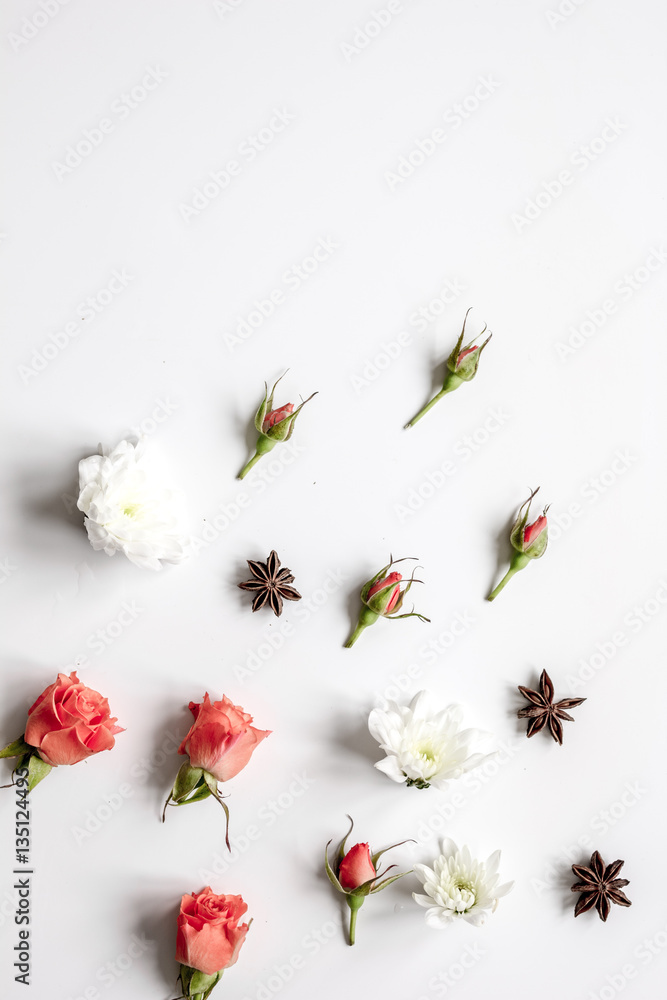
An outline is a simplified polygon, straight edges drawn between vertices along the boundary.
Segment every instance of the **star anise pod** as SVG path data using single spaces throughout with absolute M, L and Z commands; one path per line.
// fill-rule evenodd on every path
M 254 560 L 247 560 L 253 579 L 237 584 L 242 589 L 255 593 L 252 605 L 253 613 L 266 605 L 267 601 L 276 616 L 280 616 L 283 609 L 283 599 L 294 601 L 300 600 L 301 596 L 297 590 L 289 585 L 293 582 L 294 576 L 287 567 L 281 568 L 281 563 L 275 550 L 272 550 L 266 562 Z
M 590 860 L 590 867 L 579 865 L 572 865 L 572 870 L 580 881 L 571 886 L 571 891 L 582 893 L 576 904 L 574 913 L 575 917 L 595 906 L 601 919 L 606 922 L 612 902 L 625 907 L 633 905 L 621 889 L 629 884 L 629 880 L 616 877 L 624 864 L 623 860 L 617 860 L 606 867 L 599 852 L 595 851 Z
M 567 698 L 553 703 L 554 693 L 553 683 L 545 669 L 540 675 L 539 692 L 522 686 L 517 686 L 520 693 L 531 703 L 530 707 L 519 710 L 518 717 L 530 719 L 526 734 L 528 739 L 547 725 L 554 740 L 561 746 L 563 741 L 563 728 L 560 720 L 575 721 L 565 710 L 579 706 L 587 699 L 583 698 Z

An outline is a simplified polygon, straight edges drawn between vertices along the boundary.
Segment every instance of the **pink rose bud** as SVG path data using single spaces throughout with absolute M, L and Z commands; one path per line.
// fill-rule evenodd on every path
M 265 382 L 265 392 L 263 400 L 255 415 L 255 427 L 258 433 L 255 455 L 249 460 L 236 478 L 243 479 L 259 460 L 264 455 L 273 449 L 278 442 L 287 441 L 291 437 L 296 419 L 303 407 L 317 393 L 314 393 L 294 409 L 294 405 L 289 403 L 277 408 L 273 408 L 273 400 L 276 387 L 281 379 L 277 379 L 269 395 L 268 387 Z
M 347 833 L 340 843 L 333 866 L 330 861 L 328 852 L 331 841 L 327 843 L 325 850 L 325 869 L 328 877 L 337 890 L 345 895 L 346 901 L 350 909 L 349 944 L 355 944 L 357 912 L 368 895 L 376 893 L 409 872 L 405 872 L 385 878 L 390 868 L 381 873 L 377 870 L 378 860 L 383 854 L 408 841 L 399 842 L 372 855 L 368 843 L 359 843 L 346 852 L 345 848 L 346 842 L 353 828 L 353 822 L 349 816 L 351 825 Z
M 270 411 L 265 417 L 263 423 L 263 431 L 265 433 L 277 423 L 279 423 L 286 419 L 292 413 L 294 408 L 291 402 L 280 408 Z
M 403 579 L 402 574 L 396 572 L 392 572 L 385 578 L 379 581 L 372 586 L 368 593 L 369 602 L 376 594 L 383 591 L 383 599 L 381 603 L 384 604 L 383 613 L 388 613 L 395 609 L 401 594 L 399 583 Z
M 225 812 L 227 822 L 226 843 L 230 849 L 228 834 L 229 810 L 219 792 L 217 783 L 229 780 L 237 775 L 248 763 L 255 749 L 272 732 L 258 730 L 251 725 L 253 718 L 240 707 L 235 705 L 226 696 L 212 704 L 207 691 L 201 704 L 190 702 L 189 707 L 194 717 L 194 722 L 179 748 L 178 753 L 188 756 L 189 760 L 181 766 L 163 811 L 163 822 L 165 817 L 167 805 L 179 806 L 202 800 L 210 795 L 220 803 Z
M 101 694 L 80 682 L 75 671 L 69 677 L 60 672 L 56 681 L 44 690 L 30 708 L 24 735 L 0 751 L 0 757 L 21 757 L 15 771 L 27 769 L 29 791 L 56 766 L 75 764 L 99 752 L 114 748 L 116 735 L 124 730 L 116 725 L 117 718 L 111 717 L 108 702 Z
M 338 876 L 343 889 L 355 889 L 364 883 L 375 878 L 377 874 L 376 868 L 373 864 L 368 843 L 360 843 L 355 845 L 346 853 L 339 866 Z
M 487 598 L 490 602 L 500 593 L 515 573 L 529 565 L 530 560 L 540 558 L 546 550 L 548 538 L 547 517 L 548 506 L 544 508 L 543 513 L 533 522 L 529 524 L 528 519 L 531 502 L 539 488 L 531 492 L 529 498 L 522 504 L 510 533 L 510 540 L 514 550 L 509 569 L 505 576 Z
M 464 382 L 469 382 L 474 378 L 477 372 L 482 351 L 490 341 L 492 334 L 480 345 L 472 342 L 465 347 L 462 346 L 467 318 L 470 311 L 470 307 L 465 315 L 463 327 L 458 340 L 447 361 L 447 370 L 442 389 L 427 403 L 417 415 L 405 425 L 406 429 L 412 426 L 418 421 L 446 394 L 455 390 Z M 487 328 L 486 324 L 478 337 L 481 337 Z
M 402 575 L 395 571 L 387 573 L 395 562 L 405 561 L 390 559 L 390 563 L 384 567 L 362 588 L 361 595 L 362 607 L 357 625 L 345 645 L 348 649 L 354 644 L 365 628 L 373 624 L 381 617 L 393 620 L 415 617 L 428 623 L 429 619 L 413 611 L 400 615 L 396 613 L 400 610 L 405 596 L 413 584 L 422 582 L 412 576 L 408 581 L 404 581 Z M 402 582 L 406 586 L 401 589 Z
M 248 909 L 241 896 L 214 894 L 209 886 L 200 892 L 183 896 L 177 923 L 176 961 L 180 964 L 180 979 L 184 997 L 191 998 L 207 997 L 220 979 L 224 970 L 235 964 L 249 928 L 249 923 L 238 923 Z

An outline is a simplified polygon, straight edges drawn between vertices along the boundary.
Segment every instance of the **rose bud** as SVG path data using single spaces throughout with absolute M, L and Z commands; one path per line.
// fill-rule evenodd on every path
M 291 437 L 296 419 L 302 408 L 317 393 L 313 393 L 295 409 L 291 402 L 278 408 L 273 409 L 273 400 L 276 387 L 284 375 L 280 377 L 274 385 L 269 396 L 267 384 L 265 382 L 265 392 L 263 400 L 256 413 L 254 423 L 259 436 L 257 441 L 255 454 L 247 463 L 238 475 L 237 479 L 243 479 L 263 455 L 267 454 L 279 442 L 286 441 Z
M 207 886 L 201 892 L 183 896 L 177 923 L 176 961 L 180 964 L 179 976 L 184 997 L 194 1000 L 206 1000 L 226 969 L 234 965 L 251 923 L 239 924 L 239 920 L 247 912 L 247 906 L 241 896 L 217 895 Z
M 115 735 L 125 730 L 115 725 L 117 719 L 110 716 L 108 701 L 98 692 L 85 686 L 79 680 L 75 671 L 69 676 L 59 672 L 57 680 L 43 691 L 29 710 L 25 734 L 0 751 L 0 757 L 20 757 L 15 771 L 26 769 L 28 773 L 28 791 L 32 790 L 55 766 L 75 764 L 99 752 L 113 748 Z
M 230 849 L 228 828 L 229 824 L 229 809 L 219 793 L 218 782 L 224 782 L 236 776 L 248 763 L 255 749 L 271 732 L 258 730 L 251 725 L 253 718 L 239 706 L 235 706 L 226 696 L 212 704 L 207 691 L 202 704 L 192 702 L 188 705 L 194 717 L 194 722 L 179 748 L 178 753 L 190 757 L 181 767 L 165 804 L 162 817 L 164 823 L 167 805 L 179 806 L 194 803 L 211 796 L 219 802 L 226 814 L 226 845 Z
M 505 576 L 489 595 L 487 600 L 492 601 L 503 589 L 515 573 L 527 566 L 532 559 L 540 558 L 546 550 L 548 537 L 547 518 L 548 505 L 533 523 L 528 524 L 528 517 L 532 500 L 538 491 L 539 487 L 531 492 L 529 497 L 520 508 L 510 534 L 510 541 L 515 551 L 512 556 L 509 569 Z
M 407 581 L 403 580 L 402 574 L 395 572 L 386 573 L 395 564 L 405 559 L 395 560 L 390 557 L 390 563 L 385 566 L 362 588 L 360 596 L 363 605 L 358 622 L 352 634 L 345 644 L 346 648 L 352 647 L 364 629 L 373 624 L 381 617 L 395 620 L 417 616 L 421 621 L 430 622 L 428 618 L 414 612 L 397 614 L 402 606 L 403 600 L 413 583 L 422 583 L 413 576 Z M 401 590 L 401 583 L 406 583 L 405 587 Z M 408 559 L 415 557 L 404 557 Z
M 467 317 L 470 311 L 470 307 L 465 315 L 463 327 L 459 338 L 446 363 L 446 374 L 442 390 L 422 408 L 422 410 L 405 425 L 406 429 L 412 426 L 424 416 L 444 395 L 457 389 L 462 383 L 471 381 L 476 375 L 481 354 L 491 338 L 492 334 L 479 346 L 473 342 L 462 348 Z M 487 328 L 486 323 L 479 336 L 483 335 Z
M 345 895 L 346 901 L 350 909 L 349 944 L 354 946 L 355 940 L 357 912 L 369 894 L 374 894 L 410 872 L 404 872 L 385 878 L 388 871 L 395 866 L 391 866 L 381 873 L 377 872 L 377 862 L 384 853 L 409 841 L 402 841 L 371 855 L 368 843 L 358 843 L 346 852 L 345 845 L 354 825 L 349 815 L 351 826 L 339 846 L 333 867 L 329 859 L 328 852 L 331 840 L 327 844 L 325 850 L 325 870 L 330 880 L 336 889 Z

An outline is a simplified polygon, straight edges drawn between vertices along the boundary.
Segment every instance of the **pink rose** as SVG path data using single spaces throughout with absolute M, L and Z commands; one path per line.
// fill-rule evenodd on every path
M 396 584 L 392 591 L 387 590 L 382 599 L 383 613 L 389 613 L 395 608 L 400 596 L 400 588 L 399 584 L 403 578 L 401 573 L 393 572 L 386 577 L 380 580 L 371 587 L 366 598 L 369 600 L 377 593 L 385 588 L 389 588 L 392 584 Z
M 523 540 L 525 548 L 529 547 L 547 527 L 547 519 L 544 514 L 539 516 L 537 520 L 531 524 L 527 525 L 524 530 Z
M 274 409 L 267 413 L 263 421 L 263 430 L 265 433 L 276 424 L 282 421 L 293 412 L 294 408 L 292 403 L 289 403 L 279 408 Z
M 241 896 L 214 894 L 209 886 L 200 892 L 190 895 L 183 895 L 177 925 L 176 962 L 211 976 L 233 965 L 237 960 L 239 952 L 249 928 L 249 923 L 239 924 L 239 920 L 247 912 L 247 906 Z
M 338 871 L 338 878 L 344 889 L 354 889 L 374 878 L 378 874 L 373 864 L 368 843 L 358 843 L 349 850 L 340 863 Z
M 69 676 L 59 672 L 57 681 L 50 685 L 37 699 L 30 709 L 24 737 L 26 743 L 37 748 L 42 759 L 52 766 L 74 764 L 98 752 L 111 749 L 115 744 L 114 736 L 124 730 L 114 724 L 118 720 L 110 716 L 108 701 L 98 692 L 85 686 L 79 680 L 75 671 Z
M 218 781 L 226 781 L 238 774 L 246 765 L 255 749 L 271 732 L 255 729 L 251 724 L 254 719 L 239 706 L 235 706 L 225 695 L 222 700 L 211 703 L 207 692 L 202 704 L 190 702 L 189 707 L 194 716 L 194 723 L 179 748 L 179 754 L 188 755 L 192 768 L 200 768 L 210 773 Z

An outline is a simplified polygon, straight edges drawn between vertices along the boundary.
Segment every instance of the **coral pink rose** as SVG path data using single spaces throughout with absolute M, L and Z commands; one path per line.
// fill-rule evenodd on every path
M 265 433 L 276 424 L 284 420 L 285 418 L 293 413 L 294 407 L 292 403 L 288 403 L 282 407 L 272 410 L 265 415 L 262 428 Z
M 75 671 L 69 676 L 59 672 L 57 680 L 44 691 L 30 708 L 24 738 L 26 743 L 37 748 L 42 759 L 52 766 L 74 764 L 98 752 L 111 749 L 115 744 L 114 736 L 125 730 L 115 725 L 117 719 L 110 716 L 108 701 L 98 692 L 87 687 L 79 681 Z
M 239 920 L 247 912 L 247 906 L 241 896 L 214 894 L 209 886 L 199 893 L 183 896 L 177 924 L 176 962 L 211 976 L 233 965 L 237 960 L 239 952 L 249 928 L 249 923 L 239 924 Z
M 188 705 L 196 720 L 179 748 L 179 754 L 189 755 L 191 767 L 202 769 L 212 774 L 217 781 L 226 781 L 238 774 L 246 765 L 255 749 L 271 732 L 258 730 L 251 725 L 253 718 L 239 706 L 235 706 L 225 695 L 221 701 L 211 702 L 207 692 L 201 705 L 193 702 Z
M 369 590 L 367 599 L 370 600 L 374 595 L 380 591 L 395 585 L 390 591 L 388 588 L 382 599 L 383 606 L 383 613 L 387 614 L 394 609 L 399 599 L 401 591 L 399 585 L 403 578 L 402 574 L 394 571 L 384 578 L 373 585 Z
M 358 843 L 349 850 L 340 863 L 338 873 L 339 880 L 344 889 L 355 889 L 366 882 L 374 878 L 378 874 L 373 864 L 368 843 Z

